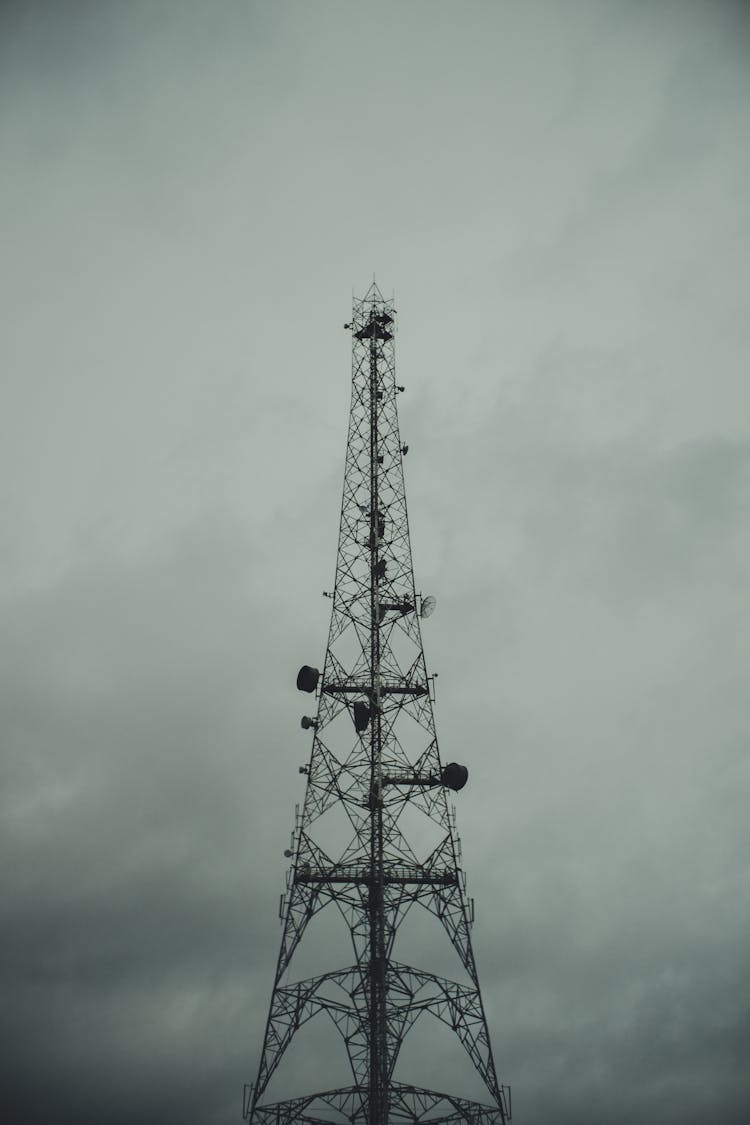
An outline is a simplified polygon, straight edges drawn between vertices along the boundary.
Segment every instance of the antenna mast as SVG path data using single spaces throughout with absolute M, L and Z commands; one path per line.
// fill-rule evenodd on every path
M 464 788 L 469 772 L 456 762 L 441 765 L 432 710 L 432 678 L 427 675 L 419 622 L 433 611 L 436 599 L 415 592 L 402 462 L 408 450 L 399 435 L 394 347 L 395 309 L 373 282 L 365 296 L 354 301 L 352 321 L 352 394 L 332 610 L 323 671 L 305 664 L 298 674 L 297 687 L 315 698 L 317 714 L 302 718 L 302 727 L 313 731 L 304 804 L 293 831 L 292 866 L 280 909 L 283 932 L 257 1080 L 245 1090 L 244 1114 L 253 1125 L 335 1125 L 416 1125 L 503 1125 L 510 1120 L 510 1090 L 498 1084 L 470 938 L 474 902 L 466 897 L 455 818 L 447 793 Z M 482 1102 L 398 1081 L 396 1074 L 401 1045 L 423 1012 L 449 1026 L 486 1092 Z M 351 1085 L 267 1101 L 269 1083 L 282 1083 L 283 1055 L 302 1026 L 325 1013 L 339 1031 L 352 1079 Z M 447 931 L 464 984 L 397 961 L 393 955 L 398 928 L 410 911 L 422 912 Z M 302 980 L 292 978 L 292 962 L 310 921 L 323 910 L 337 910 L 352 940 L 354 963 Z M 334 848 L 321 828 L 337 809 L 346 826 Z

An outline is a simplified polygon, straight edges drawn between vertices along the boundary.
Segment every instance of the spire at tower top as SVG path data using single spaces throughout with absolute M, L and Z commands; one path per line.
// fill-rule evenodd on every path
M 364 296 L 361 300 L 364 304 L 366 302 L 373 303 L 386 303 L 386 301 L 376 282 L 374 272 L 372 282 Z

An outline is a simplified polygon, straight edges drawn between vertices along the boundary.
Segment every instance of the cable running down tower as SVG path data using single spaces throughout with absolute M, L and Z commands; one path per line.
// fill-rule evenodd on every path
M 315 700 L 315 714 L 301 720 L 312 736 L 304 805 L 297 815 L 289 854 L 293 859 L 280 909 L 283 931 L 257 1079 L 245 1089 L 244 1115 L 252 1125 L 337 1125 L 348 1121 L 352 1125 L 503 1125 L 510 1120 L 510 1090 L 498 1084 L 470 937 L 473 912 L 460 865 L 460 845 L 447 792 L 463 789 L 469 772 L 461 764 L 441 764 L 433 715 L 433 680 L 427 673 L 419 623 L 434 610 L 435 599 L 415 592 L 403 475 L 404 446 L 399 433 L 394 348 L 395 310 L 373 283 L 363 299 L 354 301 L 352 323 L 352 393 L 334 590 L 328 643 L 322 672 L 306 664 L 300 669 L 296 686 Z M 481 1101 L 409 1084 L 400 1077 L 399 1052 L 417 1020 L 431 1017 L 448 1026 L 485 1091 Z M 352 1082 L 345 1086 L 275 1099 L 284 1070 L 282 1061 L 296 1034 L 309 1022 L 329 1018 L 338 1032 Z M 445 930 L 456 955 L 457 981 L 401 962 L 393 955 L 400 926 L 412 911 Z M 298 980 L 293 960 L 310 922 L 323 911 L 336 912 L 351 938 L 352 960 L 338 969 Z M 335 815 L 346 829 L 333 834 L 324 827 Z

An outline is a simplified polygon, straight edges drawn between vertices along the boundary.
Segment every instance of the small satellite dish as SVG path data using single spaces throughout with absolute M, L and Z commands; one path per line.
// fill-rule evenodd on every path
M 449 763 L 441 770 L 441 785 L 454 791 L 459 791 L 466 785 L 468 778 L 468 770 L 465 766 L 454 763 Z
M 315 692 L 320 674 L 318 669 L 310 666 L 303 665 L 298 674 L 296 683 L 298 690 L 310 693 Z
M 370 720 L 371 713 L 368 704 L 362 701 L 356 701 L 353 705 L 353 713 L 355 729 L 359 735 L 366 730 Z
M 288 858 L 291 858 L 294 854 L 293 850 L 292 850 L 288 848 L 284 850 L 284 856 Z
M 420 618 L 429 618 L 434 611 L 437 603 L 435 596 L 431 595 L 421 597 Z

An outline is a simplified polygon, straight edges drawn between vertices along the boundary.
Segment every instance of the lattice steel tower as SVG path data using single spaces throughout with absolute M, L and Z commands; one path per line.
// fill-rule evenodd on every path
M 407 451 L 399 435 L 393 337 L 395 309 L 373 284 L 363 299 L 354 301 L 352 324 L 352 392 L 336 570 L 329 636 L 322 673 L 306 664 L 298 673 L 297 688 L 314 696 L 318 713 L 301 721 L 312 734 L 305 798 L 288 854 L 293 860 L 281 906 L 283 933 L 257 1079 L 245 1092 L 244 1114 L 253 1125 L 350 1122 L 354 1125 L 432 1125 L 462 1122 L 502 1125 L 510 1119 L 509 1089 L 498 1084 L 470 938 L 474 904 L 467 898 L 449 790 L 460 790 L 467 781 L 467 768 L 455 763 L 441 765 L 433 715 L 433 680 L 427 673 L 419 625 L 436 604 L 415 591 L 403 475 L 403 458 Z M 448 1026 L 483 1091 L 481 1101 L 399 1082 L 396 1072 L 401 1047 L 417 1021 L 430 1015 Z M 340 1049 L 351 1073 L 351 1084 L 268 1102 L 271 1079 L 277 1087 L 282 1059 L 300 1028 L 314 1018 L 329 1018 L 341 1036 Z M 448 933 L 459 981 L 399 962 L 393 955 L 398 930 L 408 913 L 418 911 Z M 338 912 L 354 947 L 350 964 L 298 980 L 291 969 L 309 923 L 322 911 Z M 346 830 L 326 834 L 325 825 L 334 813 Z

